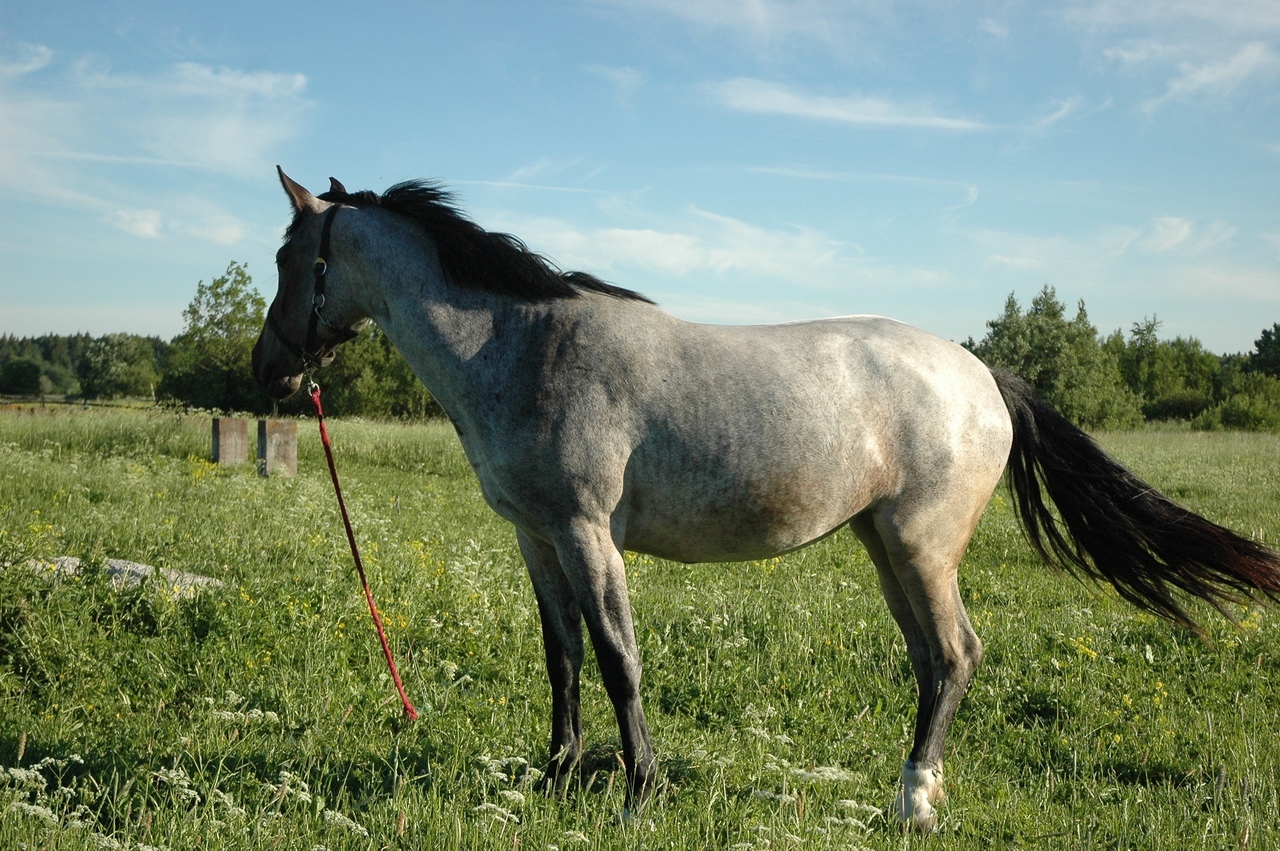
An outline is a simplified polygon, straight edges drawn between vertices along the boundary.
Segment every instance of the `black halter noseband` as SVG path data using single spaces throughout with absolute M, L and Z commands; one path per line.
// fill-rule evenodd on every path
M 358 336 L 358 332 L 333 325 L 321 315 L 320 310 L 325 305 L 325 277 L 327 270 L 332 224 L 340 205 L 335 203 L 327 210 L 323 224 L 318 255 L 313 266 L 314 280 L 313 304 L 304 345 L 298 345 L 286 335 L 272 312 L 268 310 L 266 324 L 288 352 L 301 359 L 308 371 L 317 366 L 323 365 L 332 355 L 337 346 Z M 321 324 L 334 333 L 325 342 L 319 343 L 318 332 Z

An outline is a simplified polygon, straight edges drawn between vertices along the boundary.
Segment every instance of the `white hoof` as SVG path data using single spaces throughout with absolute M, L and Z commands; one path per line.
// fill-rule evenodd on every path
M 895 802 L 895 809 L 904 827 L 922 833 L 929 833 L 935 830 L 937 823 L 937 813 L 934 804 L 945 800 L 941 768 L 920 767 L 910 760 L 903 765 L 901 776 L 902 787 Z

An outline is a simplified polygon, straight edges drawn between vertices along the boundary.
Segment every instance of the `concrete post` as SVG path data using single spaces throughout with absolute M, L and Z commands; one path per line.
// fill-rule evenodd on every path
M 214 417 L 212 421 L 212 462 L 222 465 L 245 464 L 248 460 L 247 439 L 247 421 L 242 419 L 224 418 Z
M 297 422 L 293 420 L 267 420 L 263 419 L 258 421 L 258 471 L 261 476 L 280 475 L 290 478 L 297 476 Z

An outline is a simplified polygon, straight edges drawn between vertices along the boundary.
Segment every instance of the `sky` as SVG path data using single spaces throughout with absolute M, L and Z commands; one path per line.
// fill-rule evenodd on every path
M 242 261 L 268 301 L 276 287 L 273 257 L 291 213 L 274 166 L 318 193 L 335 176 L 349 188 L 381 191 L 403 179 L 438 178 L 481 226 L 516 235 L 566 269 L 580 269 L 646 294 L 679 317 L 704 323 L 758 323 L 857 313 L 889 315 L 953 340 L 980 339 L 1011 293 L 1025 306 L 1047 284 L 1073 315 L 1079 300 L 1103 335 L 1155 315 L 1162 337 L 1194 336 L 1215 353 L 1243 352 L 1280 317 L 1280 5 L 1272 0 L 1064 0 L 1058 3 L 919 0 L 606 0 L 329 3 L 7 0 L 0 12 L 0 334 L 131 332 L 172 338 L 198 285 Z

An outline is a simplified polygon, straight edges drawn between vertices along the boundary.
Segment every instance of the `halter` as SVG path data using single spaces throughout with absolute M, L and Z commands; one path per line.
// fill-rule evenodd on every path
M 337 346 L 358 336 L 358 332 L 333 325 L 320 312 L 326 301 L 324 294 L 332 225 L 340 205 L 335 203 L 327 210 L 323 224 L 318 255 L 313 266 L 314 281 L 313 304 L 304 345 L 298 345 L 287 336 L 271 311 L 267 312 L 266 323 L 281 344 L 293 355 L 301 359 L 307 371 L 322 365 L 326 358 L 331 358 Z M 323 344 L 318 341 L 318 331 L 320 323 L 334 333 Z

